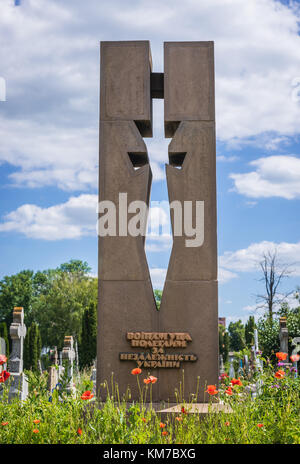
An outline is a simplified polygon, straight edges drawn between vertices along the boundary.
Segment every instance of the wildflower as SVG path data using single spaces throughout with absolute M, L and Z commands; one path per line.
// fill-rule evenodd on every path
M 183 414 L 187 414 L 187 412 L 184 407 L 183 405 L 181 408 L 181 413 Z
M 271 384 L 270 388 L 280 388 L 280 386 L 276 384 L 272 385 Z
M 134 368 L 131 372 L 132 375 L 137 375 L 141 373 L 143 371 L 139 368 Z
M 77 433 L 80 437 L 82 434 L 82 429 L 80 428 L 77 429 Z
M 92 399 L 94 395 L 90 392 L 92 391 L 86 391 L 81 395 L 81 399 L 84 400 L 88 400 Z
M 142 420 L 145 424 L 146 423 L 146 419 L 144 418 L 142 418 Z
M 0 373 L 0 383 L 4 382 L 10 377 L 10 373 L 5 370 L 4 371 Z
M 230 422 L 228 421 L 226 421 L 225 424 L 225 426 L 230 426 Z
M 231 396 L 233 393 L 233 392 L 230 386 L 228 386 L 228 387 L 225 391 L 226 394 Z
M 264 424 L 263 423 L 259 423 L 258 422 L 257 427 L 260 428 L 264 427 Z
M 7 361 L 7 357 L 4 355 L 0 354 L 0 365 L 2 365 L 6 363 Z
M 157 378 L 155 376 L 151 376 L 150 374 L 149 378 L 151 383 L 153 384 L 157 382 Z
M 299 361 L 300 357 L 300 355 L 296 354 L 292 355 L 291 354 L 290 359 L 291 361 L 296 363 L 297 362 Z
M 275 374 L 275 377 L 279 379 L 280 379 L 284 378 L 285 374 L 286 373 L 282 370 L 278 370 Z
M 208 385 L 207 388 L 206 392 L 210 394 L 210 395 L 214 395 L 218 393 L 217 389 L 216 391 L 216 386 L 214 385 Z
M 150 384 L 151 382 L 150 378 L 147 378 L 142 381 L 146 384 Z
M 277 354 L 276 352 L 276 357 L 277 357 L 279 361 L 283 361 L 286 360 L 286 359 L 288 355 L 287 353 L 282 352 L 278 352 Z
M 286 365 L 284 362 L 279 362 L 276 364 L 280 367 L 282 367 Z
M 8 425 L 9 423 L 7 420 L 6 422 L 2 422 L 1 425 L 4 426 Z
M 40 420 L 36 419 L 34 420 L 33 421 L 34 424 L 39 424 L 40 422 Z
M 233 378 L 231 381 L 231 383 L 233 386 L 238 385 L 238 386 L 242 386 L 242 381 L 241 383 L 240 377 L 237 379 Z
M 163 431 L 162 434 L 164 436 L 168 435 L 168 432 L 167 431 Z
M 166 424 L 161 422 L 160 421 L 159 427 L 162 428 L 166 427 Z
M 35 429 L 34 428 L 33 433 L 38 434 L 39 432 L 39 430 L 37 429 Z
M 176 419 L 175 420 L 179 421 L 178 422 L 182 421 L 182 417 L 178 416 L 174 418 Z
M 221 374 L 221 378 L 224 378 L 229 377 L 227 373 L 225 372 Z

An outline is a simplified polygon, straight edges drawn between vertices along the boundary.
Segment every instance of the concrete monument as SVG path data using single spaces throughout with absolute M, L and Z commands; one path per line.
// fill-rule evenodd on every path
M 9 360 L 9 371 L 11 375 L 11 383 L 9 393 L 9 398 L 18 397 L 21 401 L 25 400 L 28 394 L 28 385 L 26 377 L 23 372 L 23 351 L 24 339 L 26 335 L 26 327 L 24 323 L 24 312 L 23 307 L 15 307 L 13 311 L 13 321 L 10 327 L 10 335 L 12 339 L 12 351 Z
M 140 367 L 145 375 L 150 373 L 160 380 L 153 385 L 153 400 L 176 402 L 175 391 L 182 379 L 184 369 L 185 398 L 188 402 L 196 390 L 197 378 L 200 378 L 200 401 L 204 401 L 205 384 L 218 384 L 217 240 L 216 225 L 216 162 L 215 139 L 214 66 L 214 42 L 167 42 L 164 47 L 164 73 L 153 73 L 149 41 L 127 42 L 101 42 L 100 132 L 99 185 L 100 218 L 106 214 L 108 202 L 112 202 L 118 210 L 115 235 L 107 226 L 107 233 L 99 230 L 99 286 L 97 395 L 104 398 L 106 390 L 101 386 L 106 379 L 110 383 L 112 372 L 122 394 L 130 385 L 132 401 L 139 398 L 136 380 L 129 372 L 135 367 Z M 140 234 L 134 235 L 126 233 L 142 201 L 148 206 L 152 176 L 146 146 L 142 137 L 152 137 L 152 98 L 164 98 L 165 112 L 165 136 L 173 139 L 169 145 L 169 163 L 166 167 L 169 201 L 182 205 L 181 222 L 183 224 L 183 207 L 185 202 L 198 203 L 202 216 L 203 232 L 199 243 L 186 246 L 192 235 L 187 230 L 178 235 L 175 210 L 171 208 L 173 244 L 160 310 L 157 309 L 144 248 L 146 217 L 140 217 Z M 124 212 L 130 202 L 136 202 L 137 209 Z M 192 225 L 197 220 L 193 206 Z

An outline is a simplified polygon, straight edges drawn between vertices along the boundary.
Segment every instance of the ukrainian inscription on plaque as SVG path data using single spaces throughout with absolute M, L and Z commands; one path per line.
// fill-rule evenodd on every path
M 138 352 L 131 352 L 127 353 L 123 352 L 119 354 L 120 361 L 135 361 L 140 368 L 180 368 L 182 362 L 193 362 L 197 361 L 197 356 L 192 353 L 166 353 L 165 348 L 186 348 L 188 343 L 192 341 L 192 339 L 189 333 L 150 332 L 128 332 L 126 338 L 132 348 L 142 348 L 148 351 Z

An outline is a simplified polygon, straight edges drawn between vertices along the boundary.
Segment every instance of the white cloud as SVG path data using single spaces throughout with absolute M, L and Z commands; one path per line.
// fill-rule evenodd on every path
M 152 284 L 154 289 L 161 289 L 163 288 L 166 276 L 167 269 L 161 268 L 152 268 L 148 271 L 150 271 L 150 273 Z
M 277 255 L 278 263 L 280 263 L 291 266 L 292 275 L 296 276 L 300 276 L 300 242 L 296 243 L 290 243 L 284 242 L 278 243 L 267 241 L 262 241 L 262 242 L 250 244 L 247 248 L 234 251 L 226 251 L 219 259 L 219 263 L 220 267 L 235 273 L 244 272 L 254 272 L 259 271 L 259 263 L 262 259 L 264 253 L 277 251 Z
M 294 156 L 283 155 L 260 158 L 250 163 L 256 170 L 250 172 L 238 174 L 232 173 L 229 177 L 233 179 L 236 191 L 241 194 L 251 198 L 258 198 L 281 197 L 287 199 L 300 198 L 300 159 Z
M 239 276 L 235 273 L 221 267 L 219 267 L 218 270 L 218 279 L 220 284 L 226 283 L 231 280 Z
M 97 195 L 86 195 L 75 197 L 71 197 L 67 202 L 46 208 L 42 208 L 33 204 L 26 204 L 7 214 L 4 218 L 4 222 L 0 224 L 0 232 L 9 232 L 13 231 L 23 234 L 28 238 L 48 240 L 76 239 L 88 235 L 96 235 L 96 226 L 97 216 L 96 212 L 97 202 Z
M 299 132 L 300 104 L 293 96 L 300 67 L 299 4 L 293 1 L 290 8 L 274 0 L 253 0 L 249 2 L 242 0 L 212 0 L 208 2 L 169 0 L 158 0 L 134 2 L 119 0 L 112 2 L 89 1 L 87 6 L 83 1 L 62 2 L 58 0 L 27 0 L 15 9 L 13 0 L 1 1 L 0 34 L 0 51 L 1 73 L 7 82 L 7 101 L 2 103 L 0 162 L 11 163 L 16 169 L 12 176 L 13 183 L 32 187 L 52 185 L 71 190 L 94 188 L 98 146 L 99 40 L 134 40 L 147 38 L 151 41 L 154 71 L 163 71 L 163 40 L 215 40 L 217 133 L 219 139 L 237 146 L 242 143 L 263 142 L 268 149 L 274 149 Z M 165 146 L 161 140 L 152 156 L 155 181 L 164 178 L 160 164 L 167 157 Z M 162 126 L 157 132 L 155 120 L 155 136 L 163 133 Z

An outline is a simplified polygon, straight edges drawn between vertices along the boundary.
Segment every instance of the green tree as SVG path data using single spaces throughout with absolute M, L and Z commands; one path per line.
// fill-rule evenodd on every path
M 228 330 L 230 338 L 230 348 L 234 351 L 238 351 L 242 350 L 246 347 L 245 338 L 245 330 L 244 325 L 243 325 L 241 320 L 236 321 L 238 322 L 231 322 L 228 327 Z
M 24 345 L 24 369 L 31 370 L 38 373 L 38 362 L 40 358 L 41 352 L 41 337 L 38 325 L 34 321 L 28 329 L 27 334 L 25 338 Z
M 47 292 L 41 294 L 35 308 L 35 319 L 39 324 L 44 346 L 56 346 L 60 349 L 62 349 L 65 335 L 71 335 L 80 342 L 81 327 L 84 310 L 88 307 L 91 302 L 97 303 L 97 279 L 90 277 L 83 277 L 73 273 L 60 272 L 56 276 Z
M 162 294 L 162 290 L 156 289 L 155 288 L 154 293 L 157 308 L 159 311 L 161 304 Z
M 0 337 L 4 339 L 5 340 L 6 350 L 6 356 L 8 359 L 9 355 L 9 344 L 8 331 L 7 327 L 6 322 L 1 322 L 0 325 Z
M 24 307 L 24 317 L 26 325 L 30 325 L 33 320 L 32 315 L 33 287 L 33 278 L 34 272 L 30 270 L 25 270 L 11 276 L 5 276 L 0 282 L 0 320 L 5 321 L 8 327 L 10 327 L 12 320 L 13 307 Z
M 226 329 L 223 325 L 219 324 L 219 354 L 222 355 L 224 363 L 227 362 L 228 358 L 229 348 L 229 344 L 230 340 L 229 335 Z
M 248 348 L 252 348 L 250 347 L 253 346 L 254 342 L 254 330 L 256 326 L 255 325 L 255 320 L 254 316 L 249 316 L 249 318 L 245 325 L 245 342 Z
M 88 307 L 85 309 L 82 320 L 82 324 L 81 341 L 79 347 L 79 360 L 80 368 L 88 367 L 92 365 L 96 357 L 97 345 L 97 305 L 95 301 L 91 301 Z

